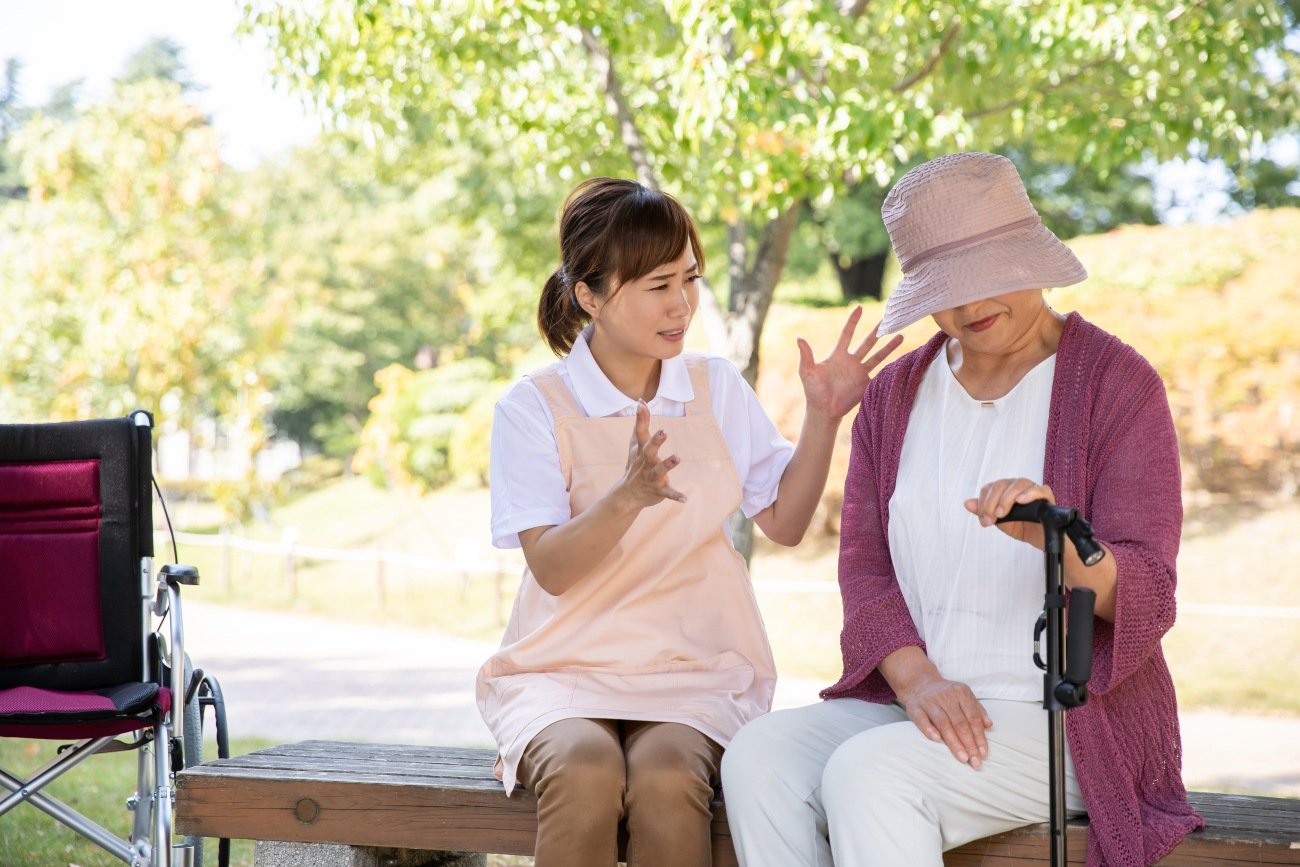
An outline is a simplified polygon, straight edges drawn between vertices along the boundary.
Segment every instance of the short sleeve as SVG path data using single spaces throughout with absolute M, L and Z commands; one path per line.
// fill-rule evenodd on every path
M 780 481 L 794 453 L 794 445 L 780 433 L 759 402 L 754 390 L 729 360 L 712 356 L 709 360 L 709 376 L 714 412 L 735 462 L 742 489 L 741 510 L 750 519 L 776 501 Z
M 566 484 L 560 464 L 552 416 L 536 387 L 530 381 L 522 380 L 514 385 L 496 404 L 491 434 L 489 474 L 491 501 L 491 528 L 493 543 L 497 548 L 519 548 L 519 532 L 536 527 L 562 524 L 571 517 Z

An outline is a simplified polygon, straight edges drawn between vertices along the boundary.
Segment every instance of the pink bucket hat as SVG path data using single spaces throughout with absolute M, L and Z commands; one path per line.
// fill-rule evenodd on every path
M 972 152 L 942 156 L 912 169 L 897 182 L 882 204 L 882 216 L 904 276 L 887 300 L 879 334 L 894 333 L 931 314 L 1004 293 L 1027 289 L 1067 286 L 1083 281 L 1088 274 L 1073 252 L 1042 224 L 1013 163 L 1002 155 Z

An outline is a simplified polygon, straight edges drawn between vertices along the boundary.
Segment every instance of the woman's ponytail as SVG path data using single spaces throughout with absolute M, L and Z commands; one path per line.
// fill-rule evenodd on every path
M 589 317 L 577 302 L 573 286 L 565 269 L 562 265 L 546 281 L 539 300 L 537 323 L 539 330 L 549 346 L 556 355 L 562 357 L 568 354 Z

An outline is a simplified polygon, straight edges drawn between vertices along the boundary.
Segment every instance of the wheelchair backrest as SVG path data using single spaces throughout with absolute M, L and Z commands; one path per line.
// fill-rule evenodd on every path
M 141 679 L 145 653 L 142 561 L 153 554 L 151 478 L 151 431 L 146 413 L 125 418 L 55 423 L 0 425 L 0 688 L 36 684 L 47 689 L 83 691 Z

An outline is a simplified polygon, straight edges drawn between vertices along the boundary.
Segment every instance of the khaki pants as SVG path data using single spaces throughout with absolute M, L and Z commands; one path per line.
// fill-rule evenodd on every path
M 536 867 L 611 867 L 618 862 L 618 823 L 626 817 L 628 831 L 627 864 L 631 867 L 711 867 L 710 807 L 723 747 L 696 730 L 683 724 L 593 719 L 567 719 L 552 724 L 536 735 L 525 750 L 518 770 L 521 783 L 538 797 L 538 831 L 535 856 Z
M 742 866 L 754 867 L 942 867 L 942 852 L 988 835 L 1049 819 L 1047 712 L 1035 703 L 989 700 L 981 702 L 995 724 L 986 733 L 990 752 L 978 771 L 956 760 L 944 744 L 929 741 L 899 707 L 839 698 L 807 707 L 770 713 L 745 725 L 729 746 L 723 764 L 724 791 L 730 828 Z M 1067 750 L 1066 808 L 1081 813 L 1083 805 Z

